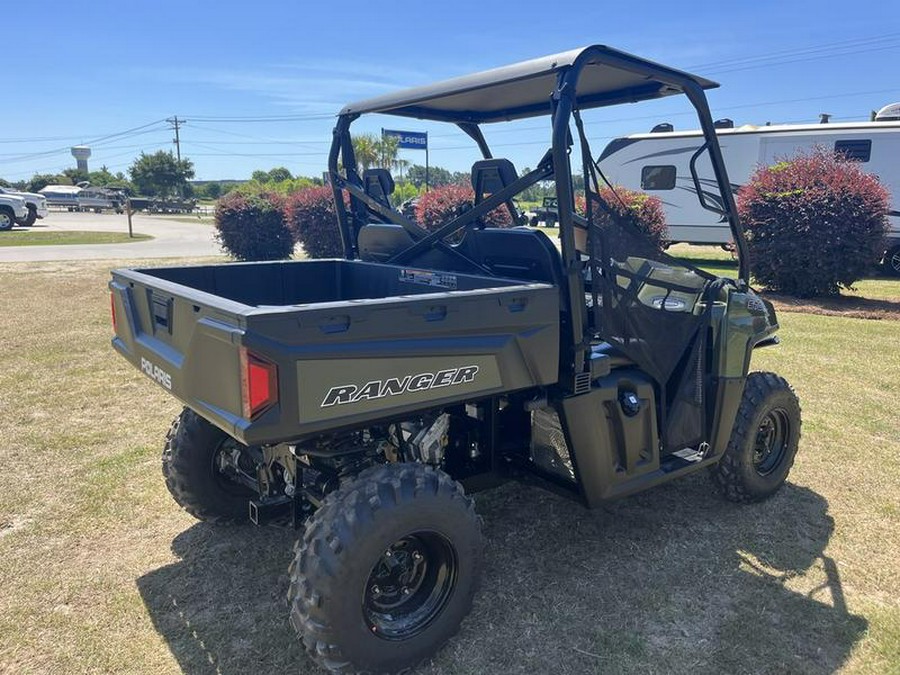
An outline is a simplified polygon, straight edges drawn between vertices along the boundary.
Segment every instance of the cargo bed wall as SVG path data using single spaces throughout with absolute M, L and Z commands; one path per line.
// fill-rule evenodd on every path
M 522 282 L 510 280 L 400 267 L 355 261 L 333 260 L 314 260 L 299 262 L 254 263 L 149 269 L 136 270 L 141 273 L 250 306 L 277 306 L 416 295 L 445 290 L 471 290 L 488 287 L 514 286 Z
M 247 444 L 294 440 L 327 431 L 402 415 L 439 405 L 555 383 L 558 377 L 559 327 L 559 294 L 555 286 L 347 261 L 319 261 L 115 271 L 110 285 L 118 318 L 115 348 L 151 378 L 208 419 Z M 241 417 L 240 349 L 244 347 L 278 367 L 278 403 L 251 421 Z

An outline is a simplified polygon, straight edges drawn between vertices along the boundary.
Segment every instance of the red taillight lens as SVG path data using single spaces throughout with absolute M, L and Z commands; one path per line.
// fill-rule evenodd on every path
M 253 418 L 275 403 L 278 397 L 277 366 L 251 353 L 245 348 L 241 348 L 240 355 L 243 416 L 248 419 Z
M 115 302 L 115 295 L 111 290 L 110 295 L 110 301 L 111 313 L 112 325 L 115 333 L 117 331 L 117 322 Z

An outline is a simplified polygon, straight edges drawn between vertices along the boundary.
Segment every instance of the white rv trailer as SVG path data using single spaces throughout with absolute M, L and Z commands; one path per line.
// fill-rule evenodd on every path
M 895 106 L 888 106 L 880 112 L 877 121 L 869 122 L 730 127 L 728 120 L 717 122 L 719 139 L 732 187 L 736 191 L 747 182 L 757 167 L 771 165 L 800 151 L 821 147 L 833 150 L 863 163 L 865 171 L 876 175 L 890 192 L 892 200 L 889 213 L 890 230 L 886 261 L 900 275 L 900 112 L 889 114 Z M 610 182 L 654 195 L 662 201 L 672 242 L 727 245 L 731 239 L 728 223 L 716 213 L 701 207 L 690 169 L 691 159 L 703 142 L 701 131 L 673 131 L 670 125 L 658 125 L 654 132 L 613 139 L 600 155 L 599 166 Z M 721 201 L 707 156 L 704 152 L 697 158 L 696 168 L 703 195 L 710 204 L 715 205 Z

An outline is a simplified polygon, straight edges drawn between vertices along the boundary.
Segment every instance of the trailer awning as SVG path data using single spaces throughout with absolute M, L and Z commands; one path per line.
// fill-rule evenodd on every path
M 661 65 L 602 45 L 594 45 L 377 97 L 347 105 L 340 115 L 371 113 L 380 113 L 447 122 L 485 123 L 517 119 L 549 114 L 551 110 L 550 96 L 556 88 L 558 74 L 579 62 L 585 65 L 578 83 L 578 106 L 583 109 L 651 99 L 681 93 L 685 84 L 694 83 L 705 89 L 715 88 L 719 84 L 710 80 Z

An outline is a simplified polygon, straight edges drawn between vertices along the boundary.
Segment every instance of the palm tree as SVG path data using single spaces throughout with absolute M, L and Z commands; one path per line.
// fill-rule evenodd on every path
M 370 134 L 361 134 L 352 137 L 352 143 L 358 166 L 363 170 L 370 168 L 378 164 L 380 157 L 380 142 L 377 136 Z
M 382 136 L 379 142 L 380 160 L 380 165 L 382 168 L 391 169 L 396 163 L 399 150 L 399 139 L 395 136 Z

